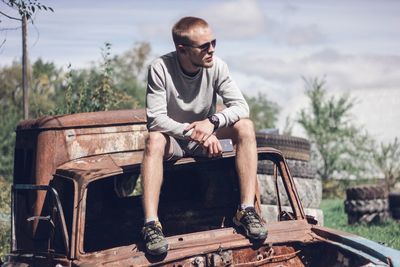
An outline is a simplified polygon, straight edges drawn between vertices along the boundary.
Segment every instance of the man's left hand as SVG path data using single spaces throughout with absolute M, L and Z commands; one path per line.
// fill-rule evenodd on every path
M 215 135 L 211 134 L 207 140 L 202 144 L 203 148 L 207 150 L 209 158 L 210 157 L 216 157 L 221 156 L 222 152 L 222 147 L 219 141 Z

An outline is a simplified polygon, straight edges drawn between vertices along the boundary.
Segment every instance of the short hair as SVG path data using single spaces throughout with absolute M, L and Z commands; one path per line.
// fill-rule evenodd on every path
M 184 17 L 179 20 L 173 27 L 172 30 L 172 34 L 173 40 L 176 46 L 180 44 L 190 44 L 191 41 L 189 37 L 189 31 L 194 28 L 197 27 L 208 27 L 208 23 L 203 19 L 197 17 L 193 17 L 187 16 L 189 17 Z

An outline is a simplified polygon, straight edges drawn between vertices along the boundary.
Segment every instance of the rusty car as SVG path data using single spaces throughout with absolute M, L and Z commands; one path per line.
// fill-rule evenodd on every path
M 22 121 L 17 127 L 16 132 L 14 175 L 12 189 L 12 213 L 11 250 L 3 263 L 3 267 L 22 266 L 188 266 L 400 266 L 400 252 L 364 238 L 318 225 L 314 218 L 305 214 L 284 156 L 276 148 L 258 147 L 259 160 L 270 160 L 274 165 L 274 179 L 282 180 L 283 186 L 276 189 L 286 193 L 290 205 L 289 210 L 278 207 L 279 212 L 276 221 L 267 221 L 268 237 L 263 242 L 253 243 L 234 227 L 232 218 L 236 211 L 239 195 L 237 174 L 234 166 L 235 152 L 225 152 L 221 157 L 212 159 L 190 157 L 164 163 L 164 180 L 160 197 L 160 217 L 170 248 L 166 256 L 156 257 L 145 254 L 140 234 L 143 223 L 143 212 L 141 202 L 140 169 L 147 130 L 144 110 L 138 109 L 49 116 L 38 119 Z M 262 214 L 265 210 L 257 197 L 256 202 L 257 211 Z

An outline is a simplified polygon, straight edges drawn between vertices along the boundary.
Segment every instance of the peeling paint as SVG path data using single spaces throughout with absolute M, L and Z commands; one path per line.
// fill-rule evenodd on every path
M 65 133 L 67 149 L 70 159 L 73 159 L 88 156 L 110 153 L 116 152 L 131 151 L 144 149 L 144 143 L 147 132 L 146 128 L 142 125 L 133 125 L 131 126 L 109 127 L 90 129 L 66 130 Z

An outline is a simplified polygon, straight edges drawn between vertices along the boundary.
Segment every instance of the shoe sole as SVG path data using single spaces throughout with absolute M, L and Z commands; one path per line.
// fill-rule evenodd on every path
M 164 247 L 160 248 L 157 250 L 152 250 L 154 251 L 146 249 L 146 252 L 151 255 L 154 256 L 160 256 L 167 253 L 167 252 L 169 248 L 169 246 Z
M 241 222 L 236 219 L 236 217 L 233 217 L 233 223 L 238 227 L 239 227 L 245 231 L 247 237 L 253 240 L 265 240 L 267 238 L 268 232 L 265 233 L 265 235 L 254 236 L 250 234 L 248 230 L 246 228 Z

